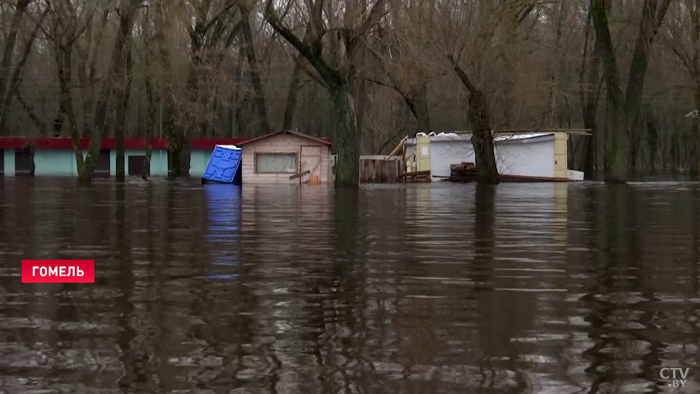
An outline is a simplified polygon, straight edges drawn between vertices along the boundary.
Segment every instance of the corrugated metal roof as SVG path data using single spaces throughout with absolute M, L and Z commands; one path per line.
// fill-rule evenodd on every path
M 545 133 L 535 133 L 525 134 L 499 135 L 494 138 L 495 141 L 519 140 L 537 138 L 554 135 L 554 132 L 549 132 Z
M 545 132 L 541 133 L 535 133 L 523 134 L 519 133 L 507 134 L 502 134 L 495 136 L 494 141 L 497 142 L 523 140 L 553 136 L 555 132 Z M 427 134 L 423 133 L 418 133 L 417 136 L 428 136 L 431 142 L 454 141 L 469 141 L 471 137 L 471 134 L 443 133 L 436 134 L 434 133 Z M 416 144 L 416 138 L 407 139 L 407 144 L 413 145 Z

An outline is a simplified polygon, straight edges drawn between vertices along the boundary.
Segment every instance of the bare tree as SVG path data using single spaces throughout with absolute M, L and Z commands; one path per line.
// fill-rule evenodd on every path
M 595 50 L 593 43 L 594 41 L 592 32 L 591 9 L 589 5 L 585 21 L 583 47 L 579 76 L 578 87 L 581 110 L 584 128 L 591 131 L 591 136 L 585 140 L 585 156 L 583 169 L 587 179 L 592 179 L 597 166 L 596 150 L 597 146 L 596 116 L 600 93 L 602 80 L 600 77 L 600 58 Z
M 692 82 L 692 86 L 695 108 L 700 108 L 700 0 L 685 0 L 676 2 L 666 27 L 665 41 L 682 64 Z M 690 163 L 690 174 L 696 176 L 700 174 L 700 117 L 696 116 L 692 118 L 693 128 L 693 134 L 691 138 L 692 143 Z
M 18 62 L 13 71 L 7 93 L 4 97 L 4 101 L 0 110 L 0 135 L 5 134 L 8 119 L 14 97 L 18 94 L 19 89 L 22 79 L 22 75 L 35 41 L 46 18 L 50 10 L 50 5 L 48 2 L 41 13 L 39 18 L 29 36 L 26 42 Z M 27 107 L 31 120 L 38 124 L 41 130 L 45 130 L 43 123 L 34 116 L 33 111 Z
M 185 1 L 188 8 L 185 18 L 192 19 L 194 23 L 185 22 L 190 41 L 190 62 L 186 87 L 187 101 L 178 125 L 172 131 L 170 149 L 170 162 L 173 178 L 189 174 L 189 135 L 193 134 L 198 125 L 201 130 L 206 130 L 206 118 L 201 117 L 205 112 L 200 108 L 208 106 L 211 101 L 211 88 L 206 85 L 207 78 L 206 71 L 208 66 L 213 66 L 220 57 L 216 54 L 222 50 L 227 50 L 232 44 L 242 25 L 240 19 L 234 24 L 239 8 L 238 1 L 230 0 L 219 2 L 212 0 L 194 1 L 189 0 Z M 223 49 L 219 48 L 223 43 Z
M 642 9 L 642 17 L 639 23 L 639 29 L 631 62 L 626 91 L 623 93 L 617 57 L 615 53 L 608 20 L 607 0 L 592 0 L 591 6 L 592 18 L 596 33 L 596 46 L 602 60 L 604 76 L 606 81 L 607 105 L 606 124 L 607 136 L 605 156 L 605 181 L 612 183 L 625 183 L 627 179 L 628 161 L 628 144 L 631 138 L 635 140 L 632 146 L 636 146 L 637 129 L 644 83 L 648 66 L 650 49 L 657 32 L 661 25 L 672 0 L 645 0 Z M 636 149 L 632 149 L 632 163 L 636 153 Z
M 105 80 L 102 92 L 97 102 L 95 112 L 95 122 L 89 149 L 84 161 L 79 146 L 78 132 L 72 132 L 71 136 L 78 166 L 78 183 L 82 185 L 91 185 L 95 164 L 100 152 L 101 142 L 107 123 L 107 111 L 114 99 L 117 81 L 117 77 L 125 72 L 125 63 L 124 58 L 133 27 L 136 9 L 140 4 L 141 0 L 121 0 L 119 8 L 119 28 L 112 52 L 111 62 Z
M 12 17 L 10 25 L 9 33 L 6 39 L 3 53 L 2 62 L 0 65 L 0 98 L 4 103 L 7 96 L 12 96 L 7 92 L 7 88 L 10 77 L 11 65 L 21 23 L 26 10 L 32 0 L 17 0 Z M 3 126 L 5 123 L 6 114 L 3 107 L 0 115 Z M 0 129 L 0 136 L 4 131 L 4 127 Z
M 471 140 L 476 155 L 478 184 L 496 184 L 500 182 L 494 151 L 494 138 L 489 100 L 487 95 L 477 82 L 486 66 L 490 50 L 504 44 L 499 38 L 505 39 L 505 43 L 512 41 L 514 32 L 534 8 L 527 2 L 504 2 L 503 4 L 476 2 L 468 0 L 443 4 L 442 15 L 449 23 L 445 23 L 445 29 L 441 32 L 447 59 L 456 75 L 469 93 L 468 106 L 468 120 L 472 127 Z M 468 58 L 472 65 L 473 75 L 461 64 Z
M 353 90 L 353 82 L 357 74 L 356 62 L 360 52 L 377 24 L 386 13 L 386 0 L 376 0 L 371 7 L 365 4 L 347 3 L 342 8 L 337 1 L 309 0 L 305 2 L 311 33 L 304 39 L 299 38 L 283 21 L 274 7 L 272 0 L 266 0 L 265 17 L 270 24 L 313 68 L 317 74 L 317 79 L 329 92 L 338 124 L 336 144 L 338 156 L 336 183 L 340 185 L 354 185 L 358 184 L 360 144 L 362 133 L 361 125 L 358 121 L 358 92 Z M 332 46 L 324 49 L 324 44 L 330 42 Z M 324 11 L 324 8 L 332 10 L 331 12 Z M 335 22 L 337 26 L 328 26 Z

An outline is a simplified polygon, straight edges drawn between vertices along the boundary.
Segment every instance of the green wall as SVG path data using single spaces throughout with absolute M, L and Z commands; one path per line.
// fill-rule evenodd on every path
M 4 150 L 4 176 L 6 177 L 10 177 L 15 175 L 15 159 L 14 150 Z
M 77 176 L 78 172 L 74 154 L 72 150 L 38 150 L 34 152 L 35 176 Z M 151 160 L 151 176 L 168 176 L 168 150 L 153 150 Z M 203 176 L 212 151 L 206 150 L 195 150 L 191 152 L 191 167 L 190 174 L 193 176 Z M 15 153 L 14 149 L 6 149 L 4 152 L 4 176 L 9 177 L 15 175 Z M 128 157 L 133 155 L 140 156 L 145 156 L 145 150 L 125 150 L 125 170 L 128 175 L 129 167 Z M 110 176 L 116 176 L 116 150 L 110 150 Z M 82 151 L 85 157 L 88 151 Z
M 36 150 L 34 154 L 35 172 L 35 176 L 77 176 L 77 167 L 74 152 L 67 150 Z M 6 154 L 9 150 L 5 150 Z M 84 155 L 87 153 L 84 150 Z
M 191 150 L 190 169 L 190 175 L 194 177 L 201 177 L 204 173 L 208 164 L 211 155 L 214 150 Z

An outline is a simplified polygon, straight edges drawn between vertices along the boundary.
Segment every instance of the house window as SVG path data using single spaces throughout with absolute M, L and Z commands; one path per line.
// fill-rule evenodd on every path
M 256 173 L 282 173 L 295 174 L 297 167 L 296 153 L 276 153 L 272 154 L 262 153 L 257 153 L 255 167 Z

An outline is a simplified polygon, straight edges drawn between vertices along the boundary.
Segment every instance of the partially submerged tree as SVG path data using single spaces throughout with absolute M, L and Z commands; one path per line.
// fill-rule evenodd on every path
M 625 183 L 627 179 L 629 147 L 630 139 L 640 136 L 637 131 L 644 83 L 649 62 L 650 49 L 656 35 L 673 0 L 644 0 L 638 33 L 630 65 L 626 89 L 623 95 L 620 72 L 610 30 L 607 5 L 611 0 L 591 0 L 591 10 L 593 23 L 596 33 L 596 48 L 601 58 L 606 86 L 607 109 L 606 118 L 605 181 L 609 183 Z
M 13 55 L 14 54 L 21 23 L 24 18 L 25 13 L 32 0 L 17 0 L 12 16 L 10 24 L 9 33 L 6 37 L 2 59 L 0 65 L 0 106 L 0 135 L 4 134 L 6 124 L 8 115 L 7 111 L 9 106 L 8 100 L 11 100 L 13 96 L 13 89 L 11 81 L 11 70 Z M 27 44 L 25 52 L 30 51 L 36 34 L 35 32 Z M 20 65 L 16 66 L 16 72 L 19 76 L 24 65 L 21 61 Z M 41 26 L 41 20 L 36 26 Z
M 307 19 L 306 24 L 310 25 L 310 33 L 301 39 L 284 22 L 271 0 L 267 0 L 265 8 L 265 18 L 270 24 L 315 70 L 317 79 L 328 91 L 338 124 L 335 144 L 338 156 L 336 175 L 336 185 L 354 185 L 358 184 L 360 145 L 362 137 L 362 126 L 358 120 L 358 92 L 353 89 L 353 83 L 357 73 L 357 59 L 375 27 L 386 13 L 386 0 L 376 0 L 373 5 L 335 1 L 309 0 L 305 2 Z
M 686 71 L 692 82 L 691 86 L 693 94 L 695 109 L 700 109 L 700 0 L 682 0 L 675 3 L 666 26 L 665 41 L 679 60 Z M 692 145 L 690 153 L 690 173 L 694 176 L 700 175 L 700 116 L 696 115 L 692 120 L 692 130 L 691 137 Z
M 493 49 L 508 44 L 513 40 L 514 32 L 532 10 L 533 6 L 530 2 L 508 1 L 502 3 L 476 2 L 469 0 L 462 0 L 458 2 L 442 4 L 442 19 L 444 24 L 441 38 L 446 57 L 453 71 L 469 93 L 468 104 L 468 119 L 472 128 L 471 140 L 476 158 L 478 184 L 496 184 L 500 182 L 494 150 L 494 139 L 489 98 L 481 84 L 486 82 L 483 73 L 489 68 L 488 64 L 493 58 L 488 56 Z M 463 65 L 466 61 L 470 64 L 471 72 Z M 497 87 L 487 85 L 491 90 Z
M 228 0 L 222 1 L 208 0 L 200 1 L 186 0 L 185 27 L 189 36 L 190 61 L 186 87 L 187 99 L 180 116 L 175 117 L 179 120 L 170 131 L 170 165 L 172 170 L 171 177 L 177 177 L 189 174 L 189 137 L 194 134 L 196 129 L 206 130 L 209 121 L 207 108 L 212 105 L 213 84 L 209 74 L 223 61 L 223 55 L 232 45 L 240 30 L 244 25 L 241 21 L 247 21 L 247 16 L 239 16 L 241 3 L 237 0 Z
M 152 76 L 153 73 L 151 69 L 152 59 L 151 52 L 155 52 L 153 45 L 153 39 L 151 35 L 150 20 L 151 9 L 149 5 L 144 14 L 142 22 L 141 32 L 144 44 L 143 59 L 145 74 L 145 86 L 147 114 L 145 134 L 146 142 L 146 153 L 142 170 L 142 179 L 147 181 L 150 174 L 150 167 L 152 156 L 152 139 L 154 134 L 154 130 L 156 126 L 156 99 L 154 89 L 154 84 Z
M 124 75 L 125 67 L 124 59 L 133 27 L 136 11 L 142 0 L 121 0 L 118 11 L 119 15 L 119 27 L 112 51 L 109 68 L 103 84 L 102 91 L 96 105 L 93 130 L 91 137 L 91 142 L 85 159 L 80 151 L 78 134 L 72 132 L 71 136 L 76 157 L 78 170 L 78 183 L 82 185 L 91 185 L 95 164 L 100 153 L 102 138 L 107 125 L 108 109 L 114 101 L 116 91 L 120 91 L 115 84 L 119 83 L 117 79 L 119 75 Z
M 19 96 L 21 102 L 27 111 L 30 118 L 42 132 L 46 132 L 46 127 L 36 116 L 33 112 L 21 99 L 19 92 L 23 73 L 37 37 L 45 20 L 51 9 L 50 3 L 46 3 L 28 38 L 27 39 L 18 61 L 12 73 L 8 87 L 6 82 L 0 82 L 0 92 L 3 92 L 7 85 L 7 93 L 0 93 L 1 100 L 0 101 L 0 135 L 5 134 L 14 96 Z M 8 41 L 6 44 L 6 51 L 4 56 L 11 57 L 12 51 L 7 47 L 15 45 L 12 37 L 8 37 Z M 13 17 L 13 26 L 20 10 L 23 14 L 22 8 L 23 4 L 22 0 L 18 4 Z M 5 67 L 5 59 L 3 59 L 3 65 L 1 79 L 7 78 L 4 70 L 10 66 Z M 16 33 L 16 27 L 11 28 L 10 36 Z
M 597 156 L 596 158 L 598 132 L 596 115 L 599 101 L 602 80 L 600 77 L 600 58 L 595 49 L 591 18 L 591 8 L 589 5 L 585 20 L 583 49 L 582 53 L 578 84 L 580 105 L 584 128 L 590 130 L 591 136 L 585 139 L 585 155 L 583 168 L 586 179 L 592 179 L 597 166 Z

